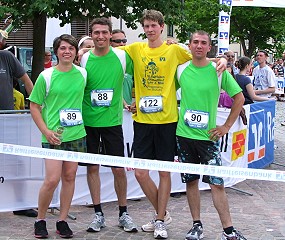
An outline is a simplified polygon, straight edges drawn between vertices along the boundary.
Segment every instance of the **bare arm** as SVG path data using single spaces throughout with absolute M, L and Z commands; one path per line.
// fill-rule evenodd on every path
M 210 130 L 209 131 L 208 133 L 210 134 L 210 140 L 215 141 L 216 141 L 221 137 L 225 135 L 225 134 L 229 132 L 229 130 L 232 126 L 238 117 L 240 113 L 244 103 L 244 97 L 242 93 L 243 92 L 240 92 L 232 97 L 234 101 L 233 102 L 230 113 L 224 124 L 221 126 L 217 126 L 217 127 Z
M 217 63 L 216 70 L 217 70 L 219 77 L 221 73 L 226 70 L 227 66 L 227 59 L 226 59 L 222 57 L 223 58 L 210 58 L 209 60 L 214 62 Z
M 83 48 L 79 50 L 77 54 L 78 62 L 79 64 L 81 60 L 81 59 L 84 54 L 90 50 L 93 50 L 95 48 Z
M 57 133 L 48 129 L 42 117 L 41 112 L 41 106 L 33 102 L 31 102 L 30 105 L 30 111 L 33 119 L 39 129 L 42 133 L 47 139 L 49 143 L 55 145 L 59 145 L 61 142 L 59 138 Z
M 255 94 L 259 95 L 262 94 L 274 93 L 275 91 L 275 87 L 269 87 L 269 88 L 262 90 L 255 90 Z
M 250 82 L 250 84 L 247 84 L 246 87 L 248 93 L 250 97 L 253 101 L 265 101 L 270 100 L 269 98 L 257 96 L 255 93 L 254 88 L 253 90 L 253 86 Z
M 30 95 L 31 92 L 33 88 L 33 84 L 31 80 L 27 74 L 26 72 L 21 78 L 20 76 L 21 81 L 24 83 L 25 87 L 26 90 L 29 95 Z

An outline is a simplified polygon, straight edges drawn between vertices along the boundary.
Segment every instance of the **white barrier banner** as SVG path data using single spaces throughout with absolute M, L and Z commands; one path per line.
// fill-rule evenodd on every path
M 276 86 L 275 90 L 275 94 L 284 94 L 284 78 L 282 77 L 275 77 L 275 86 Z
M 68 161 L 115 166 L 135 168 L 171 172 L 179 172 L 204 175 L 210 175 L 224 177 L 242 178 L 258 180 L 277 181 L 285 182 L 285 171 L 279 171 L 258 169 L 240 168 L 234 167 L 216 166 L 191 164 L 153 160 L 130 158 L 97 154 L 83 153 L 68 151 L 48 149 L 10 144 L 0 143 L 0 153 L 12 155 L 41 158 L 50 158 L 56 160 L 64 160 Z
M 252 6 L 265 7 L 276 7 L 285 8 L 285 4 L 284 0 L 233 0 L 232 2 L 232 6 L 247 6 L 254 7 Z

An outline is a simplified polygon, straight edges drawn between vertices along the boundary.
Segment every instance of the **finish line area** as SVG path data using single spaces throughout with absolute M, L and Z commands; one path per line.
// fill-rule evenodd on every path
M 243 178 L 257 180 L 278 181 L 285 182 L 285 171 L 266 170 L 262 169 L 242 168 L 235 167 L 217 166 L 202 165 L 185 163 L 171 162 L 143 159 L 122 157 L 105 155 L 85 153 L 41 148 L 17 145 L 0 143 L 0 153 L 20 156 L 40 158 L 46 158 L 50 159 L 93 164 L 116 166 L 128 168 L 135 168 L 152 170 L 161 171 L 196 174 L 203 175 L 210 175 L 222 177 Z

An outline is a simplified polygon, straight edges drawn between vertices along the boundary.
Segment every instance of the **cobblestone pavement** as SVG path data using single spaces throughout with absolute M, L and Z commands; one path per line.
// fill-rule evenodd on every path
M 285 183 L 253 180 L 247 180 L 234 186 L 239 189 L 253 194 L 253 197 L 228 188 L 227 191 L 234 226 L 244 234 L 248 240 L 285 240 Z M 71 228 L 74 232 L 74 240 L 87 240 L 91 239 L 106 240 L 116 239 L 117 240 L 132 240 L 153 239 L 152 233 L 147 233 L 140 231 L 137 233 L 126 233 L 117 226 L 118 222 L 118 208 L 116 202 L 111 202 L 102 204 L 106 220 L 107 227 L 96 233 L 90 233 L 86 232 L 86 228 L 92 219 L 94 213 L 93 209 L 86 206 L 72 206 L 70 213 L 76 217 L 76 220 L 68 220 Z M 22 216 L 15 216 L 10 212 L 5 213 L 0 213 L 0 240 L 33 239 L 33 225 L 35 219 Z M 168 227 L 169 240 L 184 239 L 186 233 L 189 229 L 192 222 L 186 198 L 184 194 L 179 198 L 170 198 L 168 208 L 174 221 Z M 205 240 L 215 240 L 220 239 L 222 228 L 216 211 L 212 203 L 210 191 L 201 191 L 201 215 L 204 226 Z M 275 142 L 278 147 L 275 151 L 275 163 L 285 164 L 284 144 L 285 140 L 284 136 L 285 128 L 279 124 L 285 120 L 285 102 L 277 102 L 276 113 L 276 119 Z M 148 201 L 144 197 L 139 201 L 128 201 L 128 209 L 130 214 L 136 223 L 140 226 L 150 220 L 152 216 L 152 210 Z M 55 222 L 59 213 L 56 210 L 54 214 L 51 213 L 47 214 L 47 225 L 50 239 L 62 239 L 55 232 Z M 266 169 L 285 170 L 283 166 L 272 164 Z

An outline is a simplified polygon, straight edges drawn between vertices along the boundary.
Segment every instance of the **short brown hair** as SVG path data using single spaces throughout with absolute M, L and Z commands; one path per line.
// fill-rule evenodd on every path
M 158 23 L 161 27 L 164 23 L 164 19 L 163 15 L 160 11 L 154 10 L 150 9 L 152 10 L 144 10 L 143 15 L 140 20 L 141 25 L 144 26 L 144 20 L 149 20 L 153 21 L 158 22 Z
M 55 38 L 53 42 L 53 49 L 56 56 L 57 54 L 57 52 L 60 45 L 62 41 L 64 41 L 75 47 L 76 51 L 76 55 L 78 52 L 78 44 L 76 38 L 74 36 L 67 34 L 63 34 L 60 36 Z
M 125 32 L 123 30 L 119 29 L 115 29 L 112 31 L 112 35 L 113 34 L 121 33 L 125 35 L 123 36 L 126 36 Z
M 91 22 L 89 27 L 91 32 L 92 32 L 92 29 L 95 24 L 103 25 L 107 25 L 109 28 L 110 34 L 112 31 L 112 23 L 110 19 L 103 17 L 101 18 L 96 18 L 91 21 L 93 22 Z
M 205 32 L 207 31 L 200 30 L 196 30 L 198 31 L 193 32 L 190 37 L 189 42 L 190 44 L 192 42 L 193 38 L 193 37 L 195 34 L 200 35 L 206 35 L 207 36 L 209 40 L 209 44 L 211 45 L 211 38 L 209 34 L 210 33 Z

